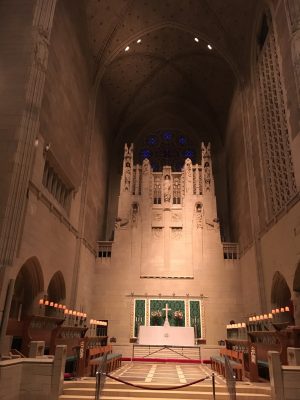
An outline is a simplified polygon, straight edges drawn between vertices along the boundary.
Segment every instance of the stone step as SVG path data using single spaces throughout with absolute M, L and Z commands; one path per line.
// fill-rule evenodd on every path
M 264 395 L 256 394 L 245 394 L 237 394 L 236 400 L 270 400 L 272 397 Z M 59 400 L 94 400 L 94 395 L 70 395 L 64 394 L 59 397 Z M 101 396 L 101 400 L 129 400 L 133 398 L 130 393 L 130 396 L 125 396 L 120 393 L 119 395 L 114 397 L 103 394 Z M 213 394 L 207 393 L 198 392 L 197 400 L 211 400 Z M 230 397 L 228 393 L 216 393 L 216 400 L 230 400 Z M 167 397 L 161 393 L 160 397 L 156 397 L 155 396 L 155 400 L 164 400 L 167 398 L 172 399 L 174 398 L 170 392 Z M 149 391 L 144 396 L 139 397 L 145 400 L 153 400 L 154 397 L 149 396 Z M 180 397 L 180 400 L 191 400 L 190 393 L 185 393 L 185 396 Z
M 257 386 L 244 384 L 237 384 L 236 389 L 237 393 L 252 393 L 270 395 L 270 387 Z M 90 380 L 68 381 L 64 382 L 64 390 L 70 388 L 74 389 L 78 388 L 86 388 L 95 389 L 95 379 Z M 194 385 L 184 388 L 184 391 L 211 391 L 212 387 L 211 383 L 208 384 Z M 105 383 L 105 388 L 110 389 L 114 389 L 119 388 L 121 389 L 126 387 L 125 385 L 119 382 L 107 379 Z M 134 383 L 139 384 L 142 386 L 157 387 L 164 388 L 169 385 L 157 383 L 152 383 L 136 382 Z M 228 388 L 224 385 L 216 385 L 216 392 L 226 392 Z M 129 387 L 133 390 L 137 390 L 139 388 Z M 175 386 L 179 386 L 177 383 Z

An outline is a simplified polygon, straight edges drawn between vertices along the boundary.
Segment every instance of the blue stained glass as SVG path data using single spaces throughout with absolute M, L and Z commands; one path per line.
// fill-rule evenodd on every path
M 157 144 L 157 137 L 155 136 L 149 136 L 148 139 L 148 144 L 153 145 Z
M 179 143 L 182 145 L 186 144 L 186 138 L 184 136 L 180 136 L 179 139 Z
M 141 152 L 141 154 L 143 158 L 143 159 L 148 158 L 148 160 L 151 156 L 151 153 L 149 149 L 143 149 Z
M 194 151 L 192 150 L 187 150 L 184 152 L 184 156 L 187 158 L 193 158 L 194 156 Z
M 168 131 L 167 131 L 163 133 L 163 136 L 164 140 L 169 141 L 172 139 L 172 133 Z

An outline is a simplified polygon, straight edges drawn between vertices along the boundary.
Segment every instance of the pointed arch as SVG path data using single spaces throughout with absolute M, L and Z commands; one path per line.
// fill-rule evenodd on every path
M 272 283 L 271 296 L 271 301 L 272 305 L 278 307 L 282 307 L 289 306 L 291 301 L 291 292 L 285 278 L 284 277 L 279 271 L 276 271 L 273 277 Z
M 66 297 L 66 291 L 65 280 L 63 275 L 61 271 L 56 271 L 53 275 L 49 283 L 47 291 L 48 297 L 49 300 L 58 303 L 63 301 Z
M 27 315 L 31 313 L 34 302 L 36 298 L 39 293 L 43 292 L 44 288 L 44 281 L 42 269 L 38 259 L 36 257 L 32 257 L 27 259 L 20 269 L 18 273 L 15 281 L 14 290 L 11 307 L 10 314 L 11 318 L 22 318 Z

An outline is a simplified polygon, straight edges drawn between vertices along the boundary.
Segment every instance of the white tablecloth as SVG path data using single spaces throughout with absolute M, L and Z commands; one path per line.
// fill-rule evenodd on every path
M 139 344 L 144 345 L 157 345 L 180 346 L 194 346 L 194 327 L 184 327 L 162 326 L 140 326 L 138 341 Z

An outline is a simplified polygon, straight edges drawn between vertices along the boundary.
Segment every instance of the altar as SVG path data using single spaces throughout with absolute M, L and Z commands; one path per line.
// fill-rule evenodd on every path
M 138 338 L 138 344 L 143 345 L 148 345 L 171 346 L 194 346 L 195 342 L 194 333 L 194 327 L 181 327 L 165 325 L 163 326 L 140 326 Z

